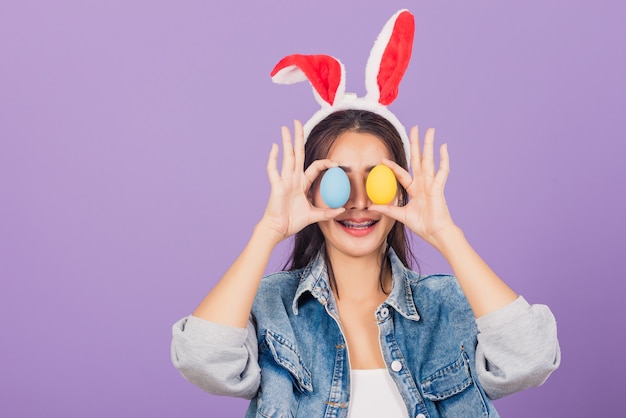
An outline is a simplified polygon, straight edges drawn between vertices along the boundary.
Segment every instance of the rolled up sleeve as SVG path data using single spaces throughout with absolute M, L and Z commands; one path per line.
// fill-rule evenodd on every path
M 560 350 L 557 337 L 556 321 L 550 309 L 544 305 L 531 305 L 520 295 L 516 300 L 504 307 L 483 317 L 477 319 L 478 343 L 476 354 L 476 363 L 478 378 L 486 393 L 492 399 L 498 399 L 518 391 L 541 385 L 560 364 Z
M 173 334 L 171 348 L 171 357 L 174 365 L 186 379 L 207 392 L 218 395 L 226 395 L 252 399 L 258 390 L 260 382 L 260 369 L 258 363 L 258 349 L 254 325 L 250 320 L 246 329 L 227 326 L 208 321 L 192 316 L 188 316 L 175 323 L 172 329 Z

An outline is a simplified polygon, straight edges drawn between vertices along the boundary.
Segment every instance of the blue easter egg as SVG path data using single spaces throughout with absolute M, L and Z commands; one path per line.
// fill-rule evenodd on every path
M 350 183 L 347 175 L 344 170 L 339 167 L 332 167 L 326 171 L 322 178 L 320 186 L 320 191 L 322 199 L 327 206 L 331 208 L 338 208 L 343 206 L 348 201 L 350 194 Z

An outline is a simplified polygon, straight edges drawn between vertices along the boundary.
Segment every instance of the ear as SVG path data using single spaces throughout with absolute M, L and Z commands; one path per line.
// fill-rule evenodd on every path
M 271 73 L 272 80 L 278 84 L 291 84 L 307 80 L 309 81 L 313 88 L 314 94 L 316 99 L 321 106 L 331 106 L 343 97 L 345 90 L 345 72 L 343 64 L 333 57 L 326 55 L 305 55 L 295 54 L 283 58 L 274 68 Z
M 366 67 L 366 81 L 367 99 L 376 101 L 385 106 L 393 102 L 397 97 L 399 84 L 408 66 L 411 57 L 415 26 L 413 15 L 408 10 L 402 9 L 390 18 L 381 31 L 371 51 Z

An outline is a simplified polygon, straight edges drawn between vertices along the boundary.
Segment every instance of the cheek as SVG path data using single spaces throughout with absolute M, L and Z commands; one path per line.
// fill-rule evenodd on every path
M 383 218 L 382 222 L 384 222 L 384 225 L 385 235 L 388 235 L 391 230 L 395 224 L 396 222 L 395 220 L 389 217 L 385 216 L 383 216 Z

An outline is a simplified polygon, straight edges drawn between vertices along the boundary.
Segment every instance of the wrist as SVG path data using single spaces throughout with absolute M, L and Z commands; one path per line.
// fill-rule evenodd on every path
M 433 235 L 429 241 L 438 251 L 444 255 L 455 248 L 458 244 L 466 241 L 464 234 L 460 227 L 453 223 L 452 223 L 447 226 L 440 229 L 437 233 Z
M 253 236 L 257 237 L 272 247 L 277 245 L 287 237 L 284 234 L 280 232 L 263 219 L 254 226 L 253 232 Z

